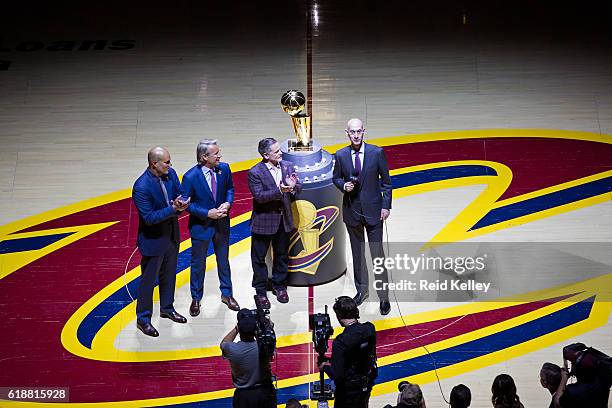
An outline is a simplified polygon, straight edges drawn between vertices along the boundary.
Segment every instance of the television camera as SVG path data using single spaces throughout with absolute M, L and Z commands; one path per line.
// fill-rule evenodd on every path
M 328 349 L 328 342 L 333 332 L 330 317 L 327 311 L 327 305 L 325 305 L 325 312 L 309 315 L 309 330 L 312 331 L 312 339 L 314 348 L 318 355 L 317 362 L 318 366 L 329 359 L 324 355 Z M 328 401 L 333 399 L 333 392 L 330 385 L 325 383 L 324 378 L 324 373 L 322 369 L 319 370 L 319 381 L 313 383 L 311 395 L 311 399 L 318 401 L 319 408 L 328 407 Z

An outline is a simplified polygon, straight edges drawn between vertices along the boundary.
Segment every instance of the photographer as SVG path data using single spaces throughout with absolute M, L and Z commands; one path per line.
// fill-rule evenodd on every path
M 334 381 L 336 387 L 335 396 L 335 408 L 358 408 L 367 407 L 372 387 L 377 374 L 376 359 L 376 335 L 374 326 L 371 322 L 362 323 L 358 322 L 359 312 L 356 302 L 348 296 L 340 296 L 336 301 L 333 308 L 340 325 L 346 329 L 333 340 L 331 362 L 322 362 L 319 367 Z
M 237 315 L 237 324 L 223 339 L 220 345 L 223 357 L 229 361 L 231 366 L 233 384 L 236 388 L 232 404 L 234 408 L 275 408 L 277 404 L 276 391 L 273 385 L 269 359 L 264 357 L 260 351 L 256 339 L 257 319 L 250 309 L 241 309 Z M 234 339 L 240 333 L 240 341 L 234 343 Z
M 607 408 L 610 388 L 610 384 L 604 384 L 597 376 L 594 370 L 584 367 L 580 364 L 573 363 L 572 366 L 573 373 L 576 377 L 576 383 L 571 384 L 567 384 L 571 373 L 568 369 L 568 362 L 564 357 L 564 366 L 561 370 L 561 379 L 558 387 L 553 399 L 553 406 L 556 408 L 579 408 L 583 407 L 596 408 Z
M 399 394 L 397 398 L 397 405 L 394 407 L 389 404 L 382 408 L 426 408 L 425 401 L 421 390 L 419 385 L 411 383 L 407 381 L 403 381 L 399 383 L 398 388 Z

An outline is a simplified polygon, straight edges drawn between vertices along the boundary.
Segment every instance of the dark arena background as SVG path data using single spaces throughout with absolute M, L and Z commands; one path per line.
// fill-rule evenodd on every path
M 562 347 L 580 342 L 612 355 L 612 54 L 610 14 L 601 2 L 475 1 L 272 1 L 16 3 L 1 6 L 0 23 L 0 304 L 0 407 L 78 406 L 87 407 L 230 407 L 233 391 L 229 363 L 220 356 L 219 341 L 235 325 L 236 315 L 220 302 L 215 257 L 208 259 L 201 316 L 189 317 L 190 239 L 186 215 L 182 215 L 175 306 L 189 321 L 181 326 L 159 318 L 159 299 L 155 298 L 152 323 L 161 331 L 157 339 L 137 331 L 134 299 L 140 279 L 140 255 L 136 248 L 138 215 L 131 199 L 131 186 L 147 165 L 146 152 L 155 145 L 166 146 L 179 177 L 195 164 L 196 145 L 203 138 L 216 139 L 233 174 L 236 194 L 231 213 L 230 260 L 236 300 L 244 307 L 254 308 L 249 223 L 252 206 L 246 171 L 260 160 L 256 142 L 267 136 L 283 141 L 294 136 L 289 117 L 281 109 L 280 96 L 289 89 L 299 89 L 307 96 L 314 140 L 332 154 L 349 143 L 344 130 L 349 118 L 361 117 L 367 130 L 365 141 L 385 148 L 393 187 L 393 206 L 385 227 L 385 249 L 418 243 L 443 255 L 458 243 L 468 243 L 497 257 L 489 272 L 493 290 L 483 297 L 471 289 L 450 300 L 432 293 L 391 297 L 392 313 L 382 317 L 375 297 L 360 307 L 361 319 L 376 325 L 379 374 L 369 406 L 396 405 L 398 382 L 405 380 L 420 384 L 428 407 L 442 407 L 454 385 L 465 383 L 472 391 L 472 407 L 491 407 L 491 382 L 499 373 L 511 374 L 525 407 L 548 406 L 551 394 L 539 384 L 539 372 L 544 362 L 562 363 Z M 289 288 L 290 303 L 282 305 L 270 296 L 278 344 L 274 365 L 280 406 L 293 396 L 308 405 L 310 385 L 318 376 L 307 318 L 341 295 L 355 296 L 349 243 L 345 238 L 347 273 L 324 285 Z M 65 399 L 16 401 L 10 389 L 66 389 Z M 508 261 L 503 248 L 530 247 L 527 255 Z

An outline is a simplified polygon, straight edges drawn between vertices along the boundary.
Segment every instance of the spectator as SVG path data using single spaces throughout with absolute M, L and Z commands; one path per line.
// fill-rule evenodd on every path
M 459 384 L 452 389 L 450 396 L 450 408 L 468 408 L 471 403 L 471 394 L 470 390 L 467 386 L 463 384 Z
M 547 362 L 543 364 L 543 365 L 540 371 L 540 381 L 541 385 L 549 391 L 552 397 L 551 402 L 548 408 L 554 408 L 554 399 L 558 388 L 561 381 L 561 368 L 555 364 Z
M 388 404 L 383 408 L 426 408 L 425 402 L 420 388 L 417 384 L 413 384 L 406 381 L 401 381 L 398 386 L 399 394 L 397 400 L 397 406 L 394 407 Z
M 287 401 L 286 406 L 286 408 L 302 408 L 302 406 L 299 401 L 295 398 L 291 398 Z
M 492 386 L 492 402 L 494 408 L 524 408 L 517 393 L 517 388 L 511 376 L 507 374 L 499 374 L 494 380 Z

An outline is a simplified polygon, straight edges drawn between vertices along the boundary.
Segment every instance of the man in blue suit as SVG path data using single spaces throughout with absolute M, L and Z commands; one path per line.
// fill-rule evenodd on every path
M 338 189 L 343 192 L 343 219 L 350 239 L 353 261 L 354 277 L 357 293 L 354 299 L 358 306 L 369 296 L 367 268 L 365 258 L 365 238 L 364 229 L 367 234 L 372 258 L 385 258 L 382 244 L 383 230 L 383 223 L 388 217 L 390 213 L 392 197 L 392 188 L 386 156 L 383 149 L 377 146 L 364 143 L 365 129 L 361 120 L 356 118 L 348 121 L 346 132 L 351 145 L 336 151 L 333 181 Z M 380 302 L 380 311 L 383 316 L 390 312 L 390 304 L 388 300 L 388 290 L 377 291 Z M 386 269 L 379 277 L 382 281 L 387 281 Z
M 139 222 L 137 244 L 142 257 L 141 262 L 141 276 L 138 292 L 136 311 L 138 329 L 148 336 L 157 337 L 160 333 L 151 325 L 153 291 L 157 280 L 159 281 L 160 305 L 160 316 L 178 323 L 186 323 L 186 318 L 176 312 L 173 306 L 180 235 L 177 215 L 188 207 L 190 201 L 181 199 L 181 186 L 176 173 L 171 167 L 170 153 L 164 148 L 155 146 L 148 153 L 149 166 L 133 185 L 132 197 L 139 214 Z
M 190 205 L 187 211 L 190 213 L 189 226 L 192 244 L 191 259 L 191 272 L 190 285 L 192 300 L 190 311 L 191 316 L 199 316 L 203 294 L 203 287 L 206 265 L 206 259 L 211 239 L 216 257 L 221 296 L 221 300 L 230 309 L 236 311 L 240 310 L 240 306 L 233 297 L 230 266 L 229 261 L 229 243 L 230 225 L 229 210 L 234 200 L 234 188 L 231 171 L 228 163 L 220 162 L 221 154 L 216 140 L 204 139 L 198 145 L 196 151 L 198 164 L 185 173 L 183 180 L 183 194 L 190 196 Z

